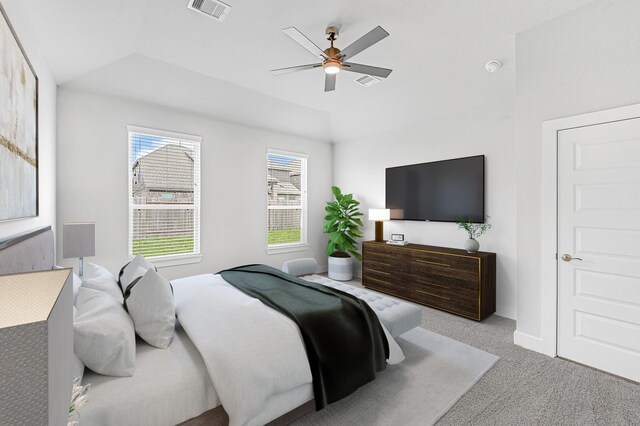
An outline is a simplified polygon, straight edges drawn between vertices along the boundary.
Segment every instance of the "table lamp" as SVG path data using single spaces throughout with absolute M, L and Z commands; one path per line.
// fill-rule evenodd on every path
M 369 209 L 369 220 L 375 221 L 375 242 L 383 242 L 383 221 L 390 220 L 390 209 Z
M 63 225 L 63 258 L 73 258 L 78 257 L 80 262 L 79 267 L 79 276 L 83 277 L 83 258 L 87 256 L 95 256 L 95 223 L 67 223 Z

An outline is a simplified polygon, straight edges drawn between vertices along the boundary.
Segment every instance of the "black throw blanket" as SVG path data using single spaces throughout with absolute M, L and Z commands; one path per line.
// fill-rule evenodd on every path
M 313 379 L 313 388 L 317 410 L 352 393 L 359 387 L 373 380 L 378 372 L 385 368 L 389 352 L 387 339 L 376 315 L 366 302 L 347 293 L 315 283 L 309 282 L 265 265 L 246 265 L 219 272 L 222 277 L 228 282 L 248 295 L 281 312 L 293 320 L 299 327 L 305 346 Z

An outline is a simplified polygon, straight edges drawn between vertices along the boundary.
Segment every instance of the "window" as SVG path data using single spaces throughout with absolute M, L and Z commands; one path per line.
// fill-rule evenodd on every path
M 129 172 L 129 255 L 140 255 L 154 259 L 154 263 L 164 266 L 200 261 L 200 137 L 137 127 L 128 126 L 129 142 L 128 168 Z
M 267 237 L 268 253 L 306 249 L 307 245 L 306 225 L 307 217 L 307 155 L 269 149 L 267 155 Z

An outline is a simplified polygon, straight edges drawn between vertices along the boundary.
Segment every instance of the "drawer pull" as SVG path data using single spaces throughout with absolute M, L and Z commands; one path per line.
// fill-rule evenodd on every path
M 373 263 L 385 266 L 392 266 L 388 263 L 385 263 L 371 260 L 367 260 L 367 262 L 372 263 Z
M 391 276 L 391 273 L 377 270 L 370 268 L 366 268 L 366 270 L 371 272 L 385 275 L 390 276 Z
M 451 288 L 448 286 L 442 285 L 429 282 L 420 279 L 416 279 L 418 282 L 432 286 L 443 288 Z
M 435 297 L 447 300 L 451 300 L 450 298 L 443 296 L 442 296 L 424 291 L 417 288 L 415 290 L 420 293 Z
M 379 282 L 385 284 L 390 285 L 392 284 L 386 281 L 374 278 L 368 277 L 367 278 L 367 279 L 372 281 Z
M 429 264 L 441 266 L 446 267 L 451 267 L 449 266 L 451 265 L 438 262 L 427 261 L 419 259 L 415 259 L 416 262 Z

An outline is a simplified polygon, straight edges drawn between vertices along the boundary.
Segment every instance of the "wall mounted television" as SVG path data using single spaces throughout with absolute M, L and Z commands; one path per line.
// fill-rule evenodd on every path
M 470 219 L 474 222 L 481 223 L 485 221 L 484 194 L 484 155 L 388 168 L 386 170 L 386 208 L 391 210 L 391 220 L 398 220 L 455 222 L 458 217 Z

